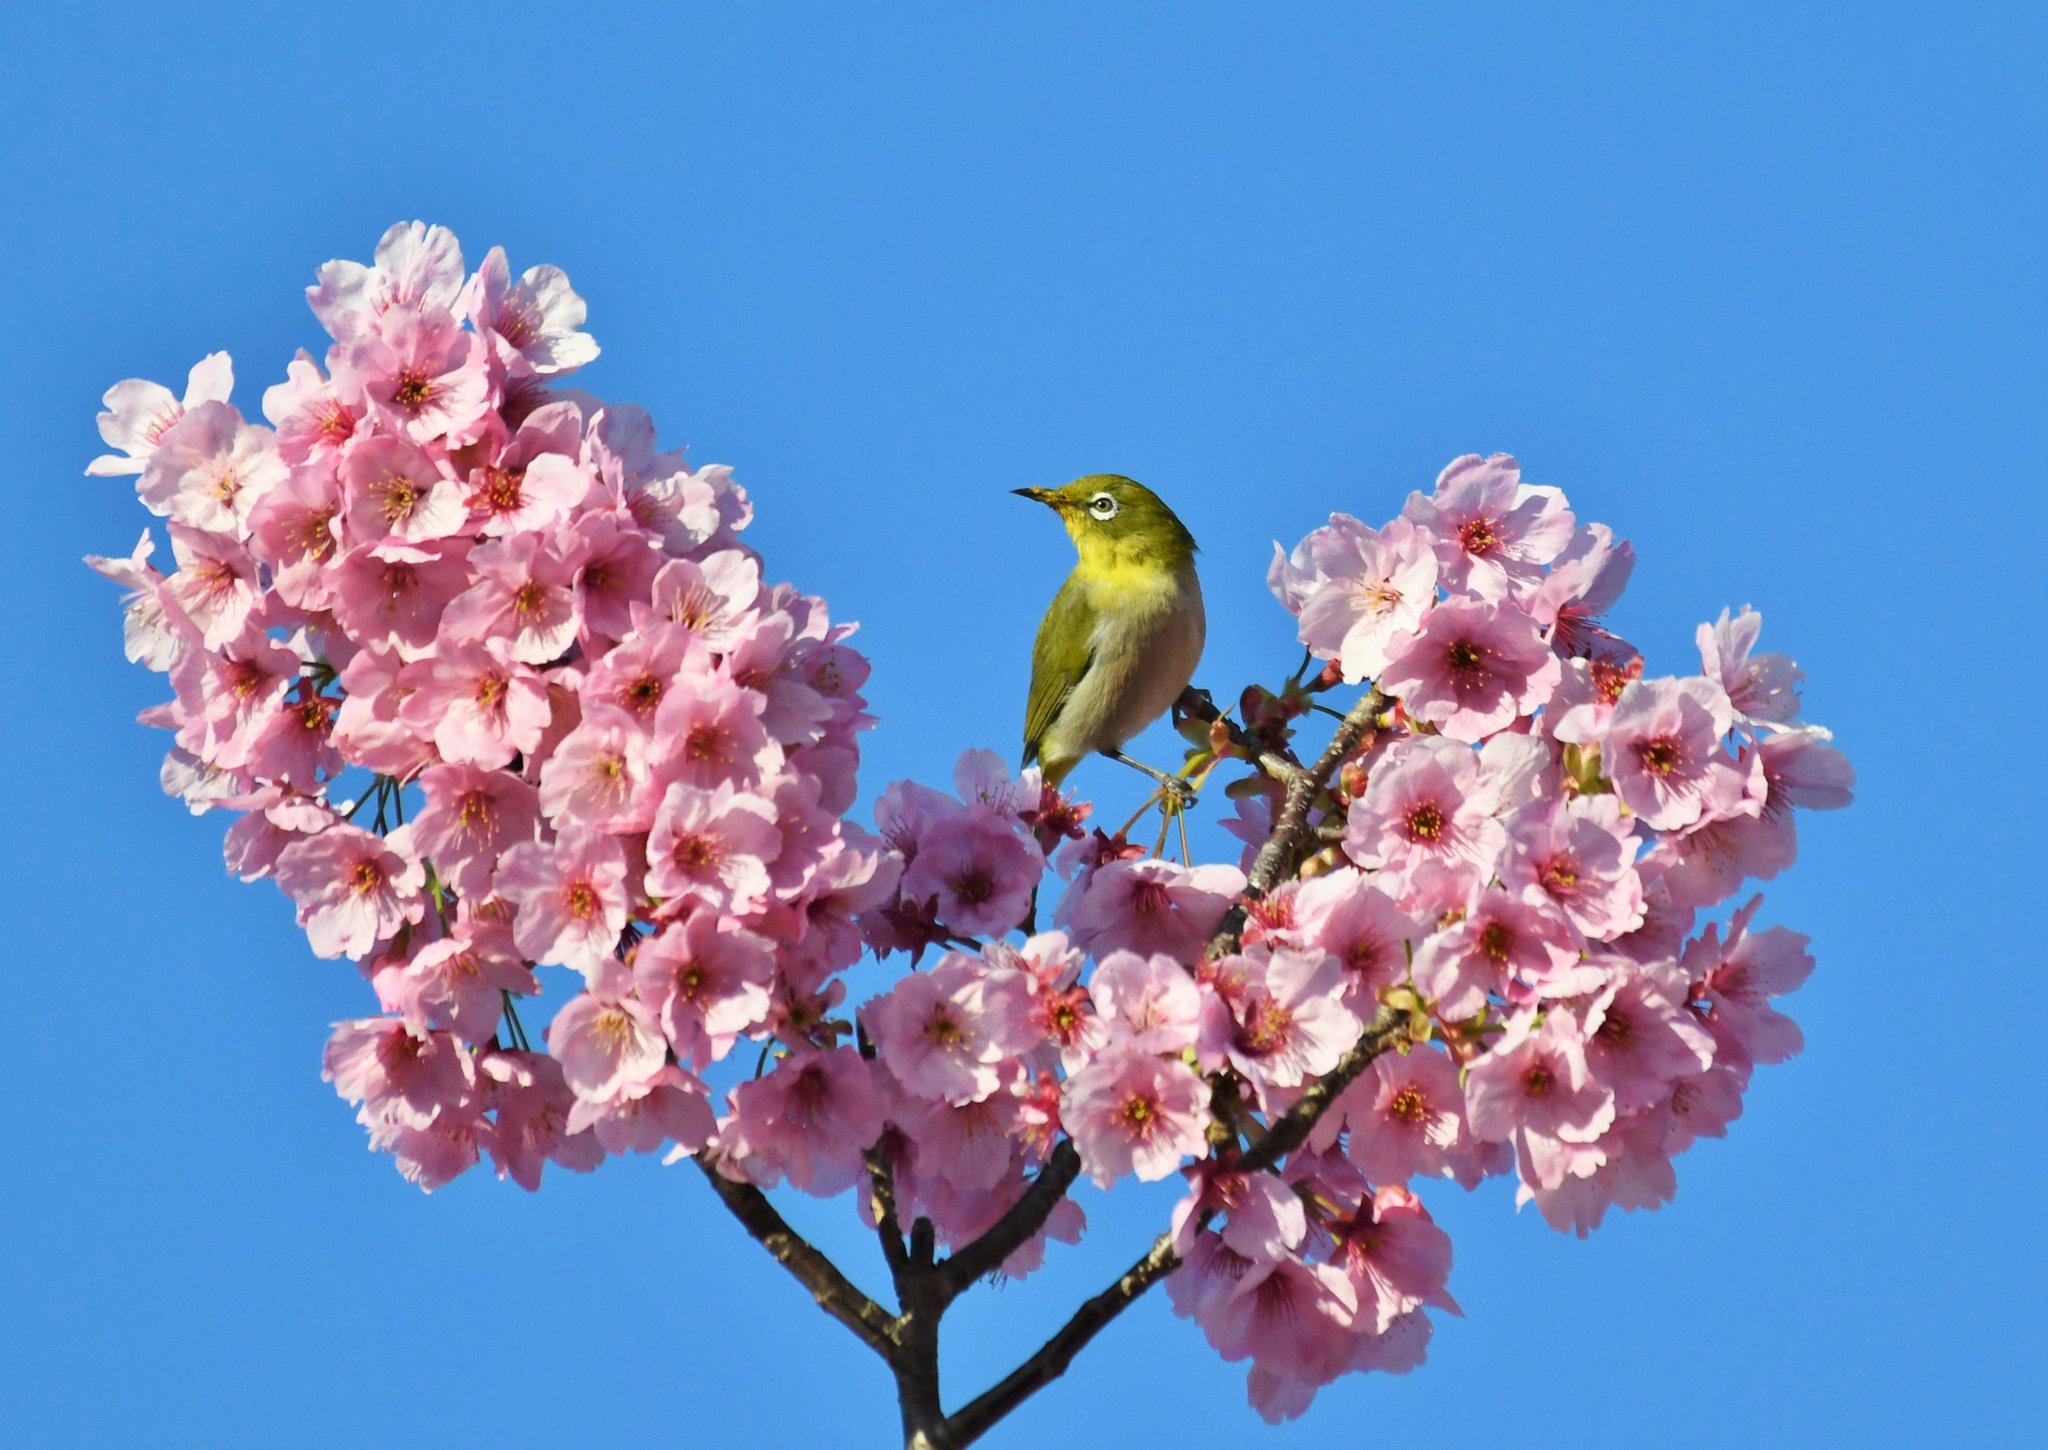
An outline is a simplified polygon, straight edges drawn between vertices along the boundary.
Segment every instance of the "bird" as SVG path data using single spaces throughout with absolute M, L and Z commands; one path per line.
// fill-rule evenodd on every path
M 1082 760 L 1095 753 L 1106 756 L 1153 777 L 1174 807 L 1184 808 L 1196 798 L 1189 782 L 1125 755 L 1121 747 L 1165 712 L 1189 684 L 1205 646 L 1206 618 L 1195 566 L 1196 541 L 1172 510 L 1146 486 L 1122 475 L 1093 473 L 1056 488 L 1019 488 L 1012 492 L 1054 509 L 1076 545 L 1078 562 L 1054 597 L 1037 630 L 1024 728 L 1023 764 L 1039 763 L 1044 781 L 1056 787 Z

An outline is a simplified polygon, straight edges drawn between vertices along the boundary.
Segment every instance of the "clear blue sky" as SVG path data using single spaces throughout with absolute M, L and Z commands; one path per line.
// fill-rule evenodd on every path
M 368 1010 L 346 965 L 312 960 L 280 894 L 221 874 L 219 817 L 191 820 L 155 790 L 163 737 L 131 723 L 161 683 L 121 660 L 114 592 L 77 559 L 130 546 L 142 517 L 125 483 L 83 479 L 101 390 L 231 348 L 245 409 L 317 330 L 300 292 L 323 259 L 366 256 L 388 223 L 417 216 L 571 273 L 605 350 L 587 385 L 650 406 L 667 437 L 741 470 L 772 572 L 826 595 L 875 660 L 866 790 L 908 773 L 943 780 L 959 747 L 1015 739 L 1030 630 L 1069 556 L 1050 519 L 1006 491 L 1109 469 L 1153 482 L 1202 540 L 1213 635 L 1200 679 L 1220 692 L 1292 667 L 1289 624 L 1262 587 L 1271 539 L 1295 540 L 1332 508 L 1382 519 L 1455 453 L 1504 449 L 1636 543 L 1641 562 L 1619 621 L 1664 671 L 1691 669 L 1694 622 L 1752 601 L 1862 773 L 1859 805 L 1802 826 L 1805 859 L 1770 895 L 1769 918 L 1811 933 L 1820 969 L 1791 1003 L 1809 1050 L 1759 1079 L 1733 1135 L 1681 1159 L 1678 1202 L 1576 1242 L 1512 1211 L 1507 1185 L 1434 1200 L 1456 1238 L 1455 1319 L 1418 1375 L 1349 1379 L 1295 1425 L 1262 1431 L 1230 1370 L 1155 1296 L 987 1443 L 1031 1448 L 1119 1421 L 1127 1442 L 1302 1446 L 1388 1434 L 1489 1447 L 1531 1406 L 1556 1440 L 1602 1446 L 2020 1445 L 2043 1432 L 2042 719 L 2047 36 L 2038 6 L 1821 5 L 1372 7 L 735 6 L 685 19 L 660 6 L 47 6 L 15 18 L 0 65 L 0 258 L 14 290 L 0 409 L 13 521 L 4 532 L 7 996 L 0 1092 L 12 1111 L 0 1198 L 0 1439 L 12 1446 L 361 1446 L 369 1443 L 887 1445 L 894 1421 L 886 1376 L 743 1239 L 690 1174 L 637 1160 L 530 1195 L 477 1174 L 429 1200 L 402 1183 L 317 1075 L 326 1023 Z M 1096 1229 L 1044 1279 L 978 1298 L 949 1322 L 950 1399 L 974 1391 L 1150 1240 L 1166 1200 L 1086 1200 Z M 878 1261 L 841 1202 L 799 1216 L 872 1284 Z M 1122 800 L 1114 768 L 1079 782 Z

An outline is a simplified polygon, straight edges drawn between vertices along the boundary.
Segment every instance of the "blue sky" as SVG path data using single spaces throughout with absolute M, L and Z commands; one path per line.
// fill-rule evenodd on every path
M 1636 543 L 1641 564 L 1617 620 L 1662 672 L 1691 669 L 1694 623 L 1750 601 L 1862 773 L 1859 805 L 1803 825 L 1804 859 L 1768 893 L 1767 917 L 1811 934 L 1820 968 L 1791 1004 L 1809 1049 L 1759 1078 L 1732 1136 L 1681 1159 L 1678 1202 L 1575 1241 L 1513 1211 L 1506 1185 L 1431 1200 L 1456 1240 L 1454 1319 L 1417 1375 L 1346 1380 L 1300 1422 L 1267 1432 L 1193 1328 L 1147 1301 L 986 1444 L 1034 1447 L 1114 1421 L 1130 1442 L 1307 1445 L 1416 1426 L 1441 1446 L 1493 1445 L 1526 1414 L 1579 1447 L 2020 1444 L 2045 1424 L 2040 930 L 2042 641 L 2048 24 L 2026 6 L 1241 7 L 562 7 L 44 7 L 0 55 L 12 123 L 0 136 L 0 257 L 17 290 L 0 415 L 17 514 L 3 541 L 8 703 L 0 727 L 16 826 L 0 849 L 12 942 L 0 1087 L 15 1110 L 0 1202 L 0 1438 L 16 1446 L 342 1446 L 487 1433 L 507 1447 L 725 1439 L 752 1445 L 887 1445 L 895 1418 L 884 1373 L 742 1238 L 688 1171 L 629 1161 L 531 1196 L 478 1174 L 429 1199 L 400 1182 L 317 1075 L 325 1024 L 369 1009 L 354 973 L 311 958 L 281 895 L 222 875 L 219 818 L 191 819 L 155 789 L 163 738 L 132 723 L 161 684 L 121 660 L 114 591 L 76 561 L 129 546 L 143 518 L 124 482 L 83 479 L 101 391 L 230 348 L 246 410 L 318 329 L 299 299 L 314 267 L 415 216 L 571 273 L 606 352 L 583 382 L 651 408 L 667 439 L 740 470 L 771 572 L 827 596 L 876 664 L 863 786 L 946 775 L 959 748 L 1015 741 L 1031 630 L 1070 556 L 1052 520 L 1007 490 L 1112 469 L 1152 482 L 1201 539 L 1213 633 L 1199 679 L 1219 694 L 1293 667 L 1290 624 L 1262 586 L 1272 539 L 1292 542 L 1334 508 L 1380 520 L 1456 453 L 1502 449 Z M 1085 1199 L 1094 1232 L 1041 1279 L 978 1296 L 948 1321 L 948 1399 L 974 1393 L 1150 1241 L 1167 1198 Z M 842 1201 L 796 1214 L 871 1284 L 879 1261 Z M 1113 766 L 1076 777 L 1113 804 L 1134 784 Z

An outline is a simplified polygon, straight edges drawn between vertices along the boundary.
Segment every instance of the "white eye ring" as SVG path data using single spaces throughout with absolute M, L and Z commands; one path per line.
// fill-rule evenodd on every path
M 1088 507 L 1090 514 L 1099 520 L 1107 520 L 1115 517 L 1119 510 L 1118 502 L 1110 493 L 1104 492 L 1095 495 L 1089 500 Z

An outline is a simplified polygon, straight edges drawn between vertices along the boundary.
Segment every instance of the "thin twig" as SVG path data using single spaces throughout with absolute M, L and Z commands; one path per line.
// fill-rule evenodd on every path
M 979 1278 L 998 1269 L 1009 1256 L 1038 1233 L 1080 1172 L 1081 1161 L 1069 1139 L 1061 1138 L 1037 1176 L 1016 1203 L 984 1233 L 937 1265 L 949 1300 L 965 1290 Z
M 1000 1382 L 945 1419 L 943 1444 L 950 1450 L 968 1446 L 1038 1390 L 1063 1374 L 1075 1356 L 1094 1336 L 1155 1283 L 1177 1268 L 1180 1261 L 1172 1246 L 1172 1234 L 1161 1234 L 1149 1251 L 1108 1288 L 1085 1302 L 1059 1331 Z
M 1350 1083 L 1357 1078 L 1374 1059 L 1393 1046 L 1404 1036 L 1410 1021 L 1408 1014 L 1382 1007 L 1357 1041 L 1331 1070 L 1314 1081 L 1287 1111 L 1275 1118 L 1262 1138 L 1241 1157 L 1237 1171 L 1248 1173 L 1265 1170 L 1305 1142 L 1316 1122 Z
M 758 1187 L 724 1178 L 700 1153 L 692 1158 L 722 1202 L 752 1237 L 805 1288 L 824 1311 L 847 1326 L 874 1352 L 893 1365 L 896 1352 L 893 1317 L 855 1286 L 831 1261 L 791 1228 Z

